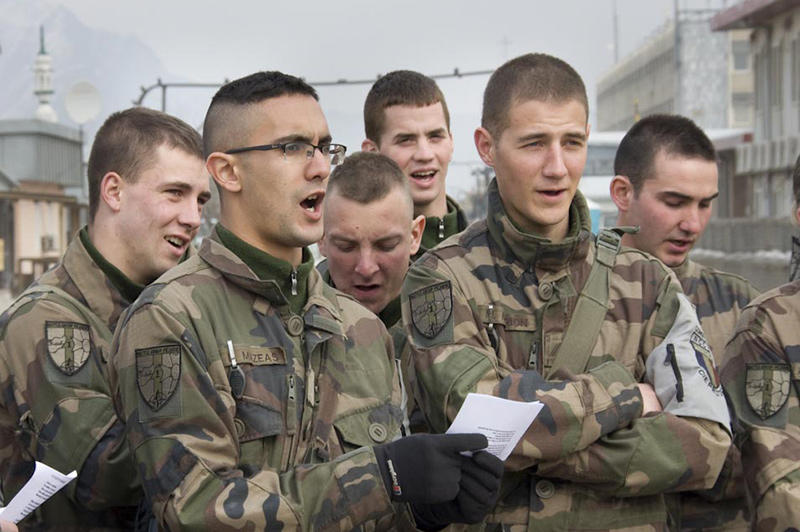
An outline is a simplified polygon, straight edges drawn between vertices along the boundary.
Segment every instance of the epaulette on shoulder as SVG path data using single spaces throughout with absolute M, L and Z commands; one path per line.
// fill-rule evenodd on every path
M 447 243 L 453 241 L 451 245 L 460 245 L 464 247 L 469 247 L 471 242 L 476 238 L 483 236 L 488 232 L 488 227 L 485 218 L 472 223 L 462 232 L 452 236 L 444 241 L 442 245 Z
M 654 265 L 652 266 L 665 274 L 669 274 L 671 271 L 666 265 L 653 255 L 639 249 L 626 246 L 621 246 L 619 251 L 617 263 L 624 262 L 631 264 L 638 261 L 644 261 Z
M 151 285 L 156 284 L 166 284 L 182 277 L 195 273 L 208 267 L 208 264 L 199 257 L 196 253 L 181 263 L 168 270 L 155 280 Z
M 752 284 L 749 280 L 742 276 L 738 274 L 721 270 L 701 264 L 703 271 L 702 273 L 724 278 L 739 282 L 743 284 L 751 285 Z
M 762 305 L 766 302 L 772 300 L 784 298 L 794 298 L 799 291 L 800 293 L 800 279 L 775 287 L 762 293 L 748 302 L 747 307 L 756 307 Z
M 370 317 L 374 315 L 371 311 L 364 306 L 354 297 L 335 288 L 325 285 L 328 288 L 333 292 L 326 292 L 326 296 L 337 308 L 339 315 L 344 322 L 354 322 L 364 317 Z M 376 315 L 374 319 L 378 319 Z

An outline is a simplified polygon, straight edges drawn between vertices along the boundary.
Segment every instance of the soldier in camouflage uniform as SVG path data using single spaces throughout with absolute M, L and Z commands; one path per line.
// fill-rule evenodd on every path
M 711 488 L 722 466 L 730 442 L 728 412 L 709 349 L 695 314 L 673 274 L 657 260 L 637 250 L 622 248 L 614 231 L 592 239 L 588 209 L 577 187 L 586 159 L 588 105 L 582 80 L 567 63 L 543 54 L 528 54 L 506 63 L 493 74 L 485 91 L 482 125 L 474 134 L 479 154 L 497 173 L 489 189 L 489 216 L 429 252 L 409 269 L 403 291 L 403 316 L 411 343 L 421 407 L 435 431 L 445 430 L 469 392 L 475 391 L 523 401 L 542 400 L 546 406 L 507 461 L 500 502 L 486 519 L 483 530 L 668 530 L 665 492 Z
M 406 177 L 394 161 L 378 153 L 360 152 L 349 157 L 331 173 L 324 204 L 324 233 L 319 245 L 321 253 L 328 258 L 317 266 L 326 282 L 352 296 L 380 318 L 392 336 L 396 360 L 400 367 L 403 381 L 401 402 L 408 417 L 412 422 L 405 432 L 426 432 L 423 419 L 412 396 L 408 395 L 407 369 L 410 355 L 407 339 L 400 317 L 400 292 L 409 264 L 409 259 L 418 251 L 426 217 L 413 215 L 413 204 Z
M 123 310 L 138 296 L 143 286 L 177 263 L 187 250 L 199 226 L 201 205 L 209 198 L 209 182 L 203 167 L 201 139 L 195 130 L 176 118 L 140 107 L 113 114 L 98 131 L 89 160 L 90 222 L 69 245 L 61 262 L 25 291 L 0 318 L 0 438 L 3 497 L 8 502 L 32 474 L 34 459 L 63 472 L 78 471 L 77 480 L 66 486 L 21 523 L 21 529 L 86 530 L 131 529 L 141 494 L 135 468 L 128 450 L 124 429 L 113 408 L 108 371 L 112 334 Z
M 769 291 L 754 299 L 743 311 L 732 339 L 726 349 L 721 370 L 721 379 L 730 398 L 738 425 L 735 441 L 741 452 L 748 497 L 753 508 L 753 530 L 761 532 L 796 531 L 800 522 L 800 328 L 800 281 L 795 281 Z
M 694 306 L 716 362 L 720 365 L 725 346 L 731 337 L 742 308 L 758 293 L 748 281 L 737 275 L 716 270 L 692 261 L 687 255 L 705 229 L 711 215 L 712 201 L 718 196 L 718 175 L 715 149 L 705 133 L 687 118 L 675 115 L 651 115 L 637 122 L 620 142 L 615 161 L 615 175 L 610 186 L 611 196 L 619 210 L 618 225 L 639 226 L 639 232 L 624 235 L 622 243 L 654 255 L 675 272 L 687 297 Z M 749 520 L 741 473 L 741 462 L 737 448 L 733 445 L 729 451 L 729 458 L 714 490 L 702 494 L 688 493 L 680 494 L 680 530 L 749 531 Z
M 454 149 L 448 108 L 444 96 L 434 80 L 417 72 L 402 70 L 388 73 L 377 80 L 368 93 L 364 106 L 364 117 L 366 138 L 362 143 L 362 150 L 382 153 L 395 161 L 407 177 L 414 203 L 414 216 L 425 215 L 426 223 L 420 248 L 412 259 L 417 259 L 426 251 L 450 236 L 464 230 L 467 225 L 466 216 L 455 200 L 446 195 L 446 176 Z
M 313 259 L 306 246 L 322 237 L 321 208 L 330 167 L 343 159 L 345 147 L 333 143 L 314 89 L 298 78 L 277 72 L 260 72 L 224 85 L 213 98 L 204 125 L 206 165 L 221 193 L 221 220 L 195 256 L 146 289 L 127 314 L 114 342 L 120 408 L 129 427 L 131 448 L 158 526 L 172 529 L 379 530 L 411 527 L 403 502 L 410 502 L 417 525 L 428 530 L 452 521 L 479 521 L 496 498 L 503 463 L 482 451 L 467 459 L 458 452 L 486 447 L 483 435 L 424 435 L 398 439 L 402 417 L 391 340 L 380 320 L 350 297 L 325 284 L 313 266 Z

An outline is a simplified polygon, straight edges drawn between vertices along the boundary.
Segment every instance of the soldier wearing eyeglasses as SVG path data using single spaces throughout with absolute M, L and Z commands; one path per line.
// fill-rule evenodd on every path
M 221 221 L 193 259 L 158 280 L 133 304 L 115 341 L 119 407 L 130 429 L 130 440 L 145 491 L 159 528 L 177 529 L 340 530 L 435 529 L 451 522 L 478 522 L 496 500 L 503 463 L 484 451 L 465 458 L 460 451 L 484 449 L 487 440 L 481 434 L 427 435 L 399 439 L 402 411 L 390 337 L 380 320 L 353 299 L 325 284 L 315 269 L 307 246 L 322 237 L 321 207 L 331 166 L 341 160 L 346 148 L 333 142 L 314 89 L 298 78 L 277 72 L 260 72 L 224 85 L 213 99 L 204 123 L 206 165 L 220 191 Z

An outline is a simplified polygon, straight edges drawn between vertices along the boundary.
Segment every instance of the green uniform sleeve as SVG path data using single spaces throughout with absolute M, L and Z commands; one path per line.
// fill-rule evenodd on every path
M 545 381 L 536 371 L 514 370 L 497 358 L 488 336 L 456 281 L 438 271 L 416 264 L 409 270 L 403 290 L 403 318 L 406 325 L 414 367 L 414 380 L 420 405 L 435 432 L 445 432 L 469 392 L 488 394 L 519 401 L 540 401 L 546 405 L 507 461 L 507 468 L 514 470 L 524 469 L 544 460 L 554 460 L 585 448 L 603 436 L 627 425 L 641 414 L 641 396 L 633 378 L 623 366 L 615 362 L 603 364 L 591 372 L 560 381 Z M 415 330 L 412 321 L 409 294 L 423 294 L 430 286 L 429 296 L 451 298 L 452 306 L 449 318 L 435 325 L 439 330 L 430 338 Z M 438 318 L 435 313 L 424 318 L 426 326 Z M 445 284 L 450 287 L 451 293 L 441 294 L 438 288 Z
M 800 336 L 798 330 L 796 294 L 786 293 L 793 298 L 771 297 L 757 300 L 754 305 L 746 308 L 739 321 L 736 334 L 727 346 L 721 371 L 721 378 L 729 395 L 738 426 L 735 440 L 741 451 L 742 464 L 749 498 L 754 504 L 755 529 L 769 531 L 787 530 L 800 524 L 800 402 L 798 398 L 798 381 L 800 377 Z M 789 290 L 792 284 L 775 290 Z
M 78 471 L 77 481 L 69 484 L 63 492 L 76 503 L 90 510 L 99 510 L 116 506 L 136 506 L 140 497 L 137 479 L 127 444 L 124 426 L 117 417 L 106 380 L 97 335 L 81 315 L 51 299 L 37 299 L 15 307 L 2 318 L 7 322 L 0 330 L 0 410 L 0 469 L 3 473 L 4 495 L 7 501 L 28 479 L 16 477 L 23 462 L 38 460 L 64 473 Z
M 182 321 L 173 312 L 154 304 L 144 303 L 133 307 L 114 341 L 114 364 L 118 374 L 120 407 L 130 428 L 132 450 L 159 527 L 177 530 L 263 529 L 278 530 L 351 530 L 362 525 L 370 529 L 389 528 L 395 517 L 395 510 L 384 487 L 374 453 L 370 448 L 360 448 L 329 462 L 294 465 L 291 459 L 280 460 L 287 468 L 280 470 L 266 466 L 256 471 L 240 469 L 241 448 L 234 419 L 236 405 L 225 370 L 218 358 L 208 357 L 200 347 L 190 316 Z
M 652 322 L 667 321 L 671 324 L 663 339 L 646 357 L 646 380 L 654 389 L 664 410 L 636 420 L 632 424 L 606 436 L 590 447 L 555 464 L 541 464 L 538 473 L 590 484 L 596 489 L 607 491 L 616 496 L 632 496 L 709 489 L 713 487 L 722 468 L 731 442 L 729 430 L 729 414 L 713 361 L 693 307 L 679 290 L 677 283 L 669 276 L 664 281 L 659 313 L 664 312 L 666 316 L 653 315 Z M 670 304 L 667 298 L 673 298 L 676 304 Z
M 727 429 L 728 416 L 721 390 L 703 383 L 703 389 L 686 390 L 680 401 L 674 398 L 674 377 L 672 366 L 662 364 L 651 373 L 651 379 L 667 412 L 641 418 L 641 397 L 633 377 L 621 364 L 611 361 L 564 380 L 546 381 L 536 372 L 528 370 L 511 371 L 497 356 L 483 327 L 456 280 L 447 274 L 447 267 L 439 261 L 436 271 L 417 263 L 409 272 L 404 290 L 404 316 L 412 346 L 420 395 L 436 431 L 445 431 L 468 392 L 480 392 L 523 401 L 541 400 L 546 407 L 532 425 L 507 462 L 507 468 L 513 470 L 538 465 L 537 474 L 590 484 L 620 496 L 629 496 L 713 487 L 731 441 Z M 689 338 L 699 326 L 689 305 L 681 321 L 676 319 L 678 304 L 666 306 L 671 319 L 653 314 L 652 322 L 667 321 L 670 326 L 661 334 L 667 338 L 649 356 L 666 358 L 670 342 L 687 385 L 696 383 L 698 364 Z M 439 297 L 434 288 L 444 283 L 451 287 L 451 322 L 438 324 L 439 332 L 429 339 L 421 331 L 435 316 L 416 316 L 417 324 L 413 324 L 411 297 Z M 673 276 L 667 276 L 660 290 L 673 298 L 680 288 Z M 414 305 L 418 312 L 426 307 L 418 302 Z M 708 416 L 704 420 L 692 414 Z

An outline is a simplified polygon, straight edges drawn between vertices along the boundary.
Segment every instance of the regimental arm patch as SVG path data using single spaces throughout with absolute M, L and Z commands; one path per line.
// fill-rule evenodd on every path
M 748 402 L 753 411 L 764 421 L 778 412 L 788 400 L 791 381 L 791 370 L 789 366 L 784 364 L 760 363 L 756 364 L 747 364 L 746 373 L 745 391 Z
M 92 346 L 90 329 L 87 324 L 62 321 L 45 321 L 45 336 L 49 358 L 60 372 L 70 377 L 79 372 L 90 358 Z
M 449 324 L 452 331 L 452 309 L 453 305 L 451 281 L 444 281 L 439 283 L 422 288 L 409 295 L 409 300 L 412 323 L 416 331 L 425 338 L 430 340 L 436 338 Z
M 700 368 L 701 375 L 705 382 L 714 390 L 721 390 L 721 385 L 719 376 L 714 361 L 710 346 L 707 341 L 703 332 L 698 326 L 693 331 L 690 338 L 690 343 L 695 353 L 696 359 Z
M 136 349 L 135 353 L 138 389 L 143 400 L 153 411 L 158 411 L 166 404 L 173 395 L 178 387 L 181 373 L 181 346 L 177 344 L 168 344 L 142 349 Z

